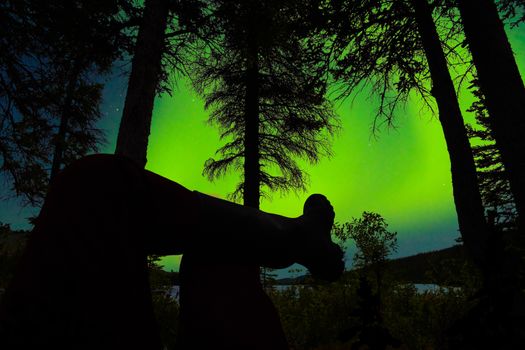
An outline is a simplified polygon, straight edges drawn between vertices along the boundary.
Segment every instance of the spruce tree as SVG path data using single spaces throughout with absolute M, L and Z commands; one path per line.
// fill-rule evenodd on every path
M 432 108 L 435 100 L 450 159 L 454 200 L 461 234 L 467 250 L 479 267 L 484 268 L 484 259 L 488 235 L 481 198 L 479 192 L 474 161 L 452 79 L 449 72 L 448 64 L 438 32 L 435 17 L 444 7 L 431 6 L 427 0 L 398 1 L 394 2 L 379 0 L 335 1 L 333 7 L 329 8 L 333 24 L 329 28 L 328 35 L 335 36 L 333 52 L 336 58 L 334 73 L 337 80 L 343 84 L 342 96 L 347 97 L 355 92 L 363 84 L 370 84 L 374 93 L 379 97 L 379 109 L 374 124 L 374 129 L 378 123 L 393 124 L 396 108 L 401 104 L 406 102 L 411 92 L 417 92 L 428 107 Z M 455 36 L 453 31 L 444 36 Z
M 457 4 L 459 9 L 467 43 L 478 75 L 480 87 L 485 97 L 491 129 L 501 154 L 517 210 L 520 229 L 523 235 L 525 223 L 525 137 L 525 87 L 517 66 L 516 61 L 496 5 L 494 0 L 458 0 Z M 517 4 L 523 3 L 516 1 Z
M 496 145 L 488 118 L 488 112 L 485 105 L 485 97 L 480 89 L 477 77 L 474 77 L 471 83 L 470 89 L 475 97 L 475 101 L 471 105 L 467 111 L 474 113 L 476 123 L 472 125 L 467 125 L 468 136 L 472 140 L 474 157 L 476 162 L 478 178 L 483 203 L 486 210 L 492 212 L 490 225 L 491 224 L 501 230 L 515 229 L 517 215 L 513 197 L 501 158 L 501 154 Z
M 323 58 L 306 51 L 304 43 L 304 29 L 300 24 L 303 19 L 300 1 L 216 1 L 215 6 L 216 22 L 220 32 L 217 37 L 218 45 L 211 47 L 195 62 L 193 80 L 195 88 L 204 98 L 211 113 L 209 121 L 220 128 L 221 138 L 228 142 L 217 151 L 219 159 L 210 159 L 206 162 L 204 172 L 212 180 L 233 169 L 242 172 L 242 178 L 231 198 L 243 200 L 245 205 L 259 208 L 260 197 L 265 194 L 263 188 L 284 193 L 291 189 L 302 190 L 306 189 L 307 179 L 296 159 L 304 159 L 311 163 L 316 163 L 322 155 L 330 155 L 329 138 L 335 130 L 337 121 L 330 104 L 325 98 L 326 82 L 317 72 Z

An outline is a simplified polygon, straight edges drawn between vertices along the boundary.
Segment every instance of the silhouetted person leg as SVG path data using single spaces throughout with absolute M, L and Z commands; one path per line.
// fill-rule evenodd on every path
M 181 349 L 221 349 L 282 350 L 289 349 L 277 310 L 263 288 L 260 279 L 259 267 L 254 265 L 243 265 L 235 262 L 225 263 L 228 259 L 220 256 L 221 252 L 211 252 L 193 251 L 183 255 L 180 268 L 180 326 L 178 344 Z M 324 196 L 314 195 L 305 202 L 304 213 L 314 210 L 323 209 L 326 227 L 331 227 L 333 223 L 333 210 Z M 247 229 L 246 235 L 253 234 Z M 322 225 L 322 219 L 317 223 Z
M 298 261 L 322 277 L 334 280 L 342 271 L 341 253 L 332 242 L 320 218 L 326 211 L 316 211 L 297 220 L 265 213 L 193 192 L 171 181 L 137 167 L 130 160 L 110 155 L 97 155 L 84 158 L 63 171 L 52 186 L 29 242 L 26 252 L 11 284 L 5 294 L 0 307 L 0 337 L 4 343 L 1 349 L 33 347 L 42 347 L 78 349 L 110 348 L 115 349 L 155 349 L 161 346 L 156 329 L 147 277 L 146 254 L 178 254 L 195 250 L 219 250 L 234 261 L 250 264 L 282 266 Z
M 180 273 L 180 325 L 177 342 L 178 348 L 182 350 L 196 349 L 261 350 L 287 350 L 288 346 L 277 310 L 261 285 L 258 266 L 251 266 L 217 262 L 216 257 L 195 255 L 191 253 L 187 253 L 182 257 Z

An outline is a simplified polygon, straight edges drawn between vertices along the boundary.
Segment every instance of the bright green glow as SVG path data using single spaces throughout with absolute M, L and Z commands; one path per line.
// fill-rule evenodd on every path
M 384 216 L 392 229 L 399 232 L 400 251 L 413 253 L 434 248 L 426 246 L 417 246 L 418 242 L 437 242 L 436 246 L 442 247 L 454 244 L 453 238 L 458 237 L 457 223 L 452 194 L 449 158 L 440 124 L 428 110 L 422 109 L 422 102 L 415 98 L 410 101 L 405 109 L 397 112 L 396 129 L 383 130 L 377 139 L 370 136 L 370 127 L 375 111 L 374 103 L 363 93 L 351 103 L 346 102 L 337 107 L 337 112 L 342 122 L 342 131 L 333 144 L 334 156 L 330 159 L 323 159 L 318 165 L 306 167 L 311 179 L 308 193 L 323 193 L 330 199 L 336 211 L 336 221 L 343 222 L 361 215 L 362 211 L 375 211 Z M 201 100 L 194 95 L 186 84 L 181 82 L 172 97 L 165 96 L 156 100 L 148 153 L 148 169 L 180 183 L 188 188 L 222 197 L 233 191 L 240 174 L 231 174 L 224 178 L 211 183 L 202 176 L 203 164 L 222 144 L 215 128 L 206 124 L 207 116 Z M 292 193 L 284 197 L 274 193 L 272 200 L 262 199 L 261 209 L 289 216 L 301 215 L 302 205 L 308 194 L 296 195 Z M 525 39 L 522 29 L 508 33 L 522 72 L 525 53 Z M 460 103 L 467 121 L 473 120 L 465 111 L 473 98 L 464 90 L 460 95 Z M 167 269 L 178 268 L 179 258 L 171 257 L 164 261 Z M 402 243 L 409 248 L 403 249 Z
M 400 235 L 418 231 L 418 227 L 432 226 L 441 222 L 454 220 L 454 211 L 451 190 L 448 157 L 439 123 L 426 115 L 419 116 L 419 109 L 410 107 L 400 112 L 397 121 L 398 129 L 382 131 L 377 140 L 370 136 L 370 125 L 374 112 L 366 98 L 355 100 L 352 106 L 347 103 L 341 105 L 337 110 L 341 118 L 343 130 L 335 140 L 333 146 L 334 156 L 330 159 L 324 159 L 316 166 L 307 168 L 311 179 L 308 193 L 323 193 L 330 199 L 336 211 L 338 221 L 347 221 L 366 210 L 380 212 Z M 189 188 L 224 197 L 233 190 L 238 178 L 237 173 L 211 183 L 202 176 L 203 164 L 221 144 L 216 130 L 206 124 L 207 115 L 202 106 L 202 102 L 190 93 L 188 88 L 181 84 L 173 97 L 163 97 L 156 102 L 148 155 L 148 169 L 176 181 Z M 296 195 L 292 194 L 282 198 L 276 193 L 271 200 L 262 200 L 261 209 L 290 216 L 301 215 L 302 204 L 307 194 Z M 167 260 L 166 266 L 178 265 L 178 260 Z

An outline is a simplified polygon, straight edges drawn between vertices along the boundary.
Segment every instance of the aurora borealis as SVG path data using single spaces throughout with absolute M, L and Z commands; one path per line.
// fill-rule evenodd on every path
M 399 116 L 396 130 L 383 130 L 377 139 L 370 135 L 370 125 L 374 112 L 366 98 L 358 98 L 353 104 L 345 103 L 339 105 L 337 110 L 342 122 L 342 130 L 333 142 L 333 158 L 324 159 L 317 165 L 304 167 L 310 175 L 310 184 L 308 193 L 296 195 L 292 192 L 283 197 L 278 193 L 261 201 L 261 209 L 289 216 L 300 216 L 304 200 L 309 193 L 323 193 L 330 199 L 336 211 L 336 221 L 343 222 L 360 215 L 364 210 L 378 212 L 386 218 L 392 230 L 398 231 L 400 243 L 399 254 L 406 255 L 416 251 L 447 247 L 454 243 L 453 239 L 459 236 L 452 198 L 448 158 L 439 123 L 427 114 L 420 115 L 417 106 L 410 105 Z M 171 98 L 159 99 L 156 104 L 148 153 L 148 169 L 178 182 L 189 188 L 222 197 L 233 191 L 239 175 L 232 173 L 224 178 L 211 183 L 201 175 L 205 160 L 212 156 L 220 144 L 217 131 L 206 124 L 206 114 L 202 109 L 202 102 L 181 85 L 178 93 Z M 177 101 L 189 101 L 184 104 Z
M 459 235 L 452 194 L 449 160 L 440 124 L 436 116 L 425 109 L 415 95 L 404 109 L 398 110 L 395 129 L 383 128 L 377 138 L 370 135 L 370 127 L 375 111 L 375 102 L 364 91 L 355 99 L 336 104 L 336 111 L 340 118 L 342 129 L 333 142 L 333 157 L 322 159 L 318 165 L 302 167 L 310 174 L 310 185 L 307 193 L 297 195 L 292 192 L 283 197 L 278 193 L 273 194 L 271 200 L 262 198 L 261 209 L 289 216 L 301 215 L 302 204 L 309 193 L 323 193 L 330 199 L 336 211 L 336 221 L 344 222 L 361 215 L 363 211 L 379 212 L 388 222 L 391 230 L 398 232 L 399 246 L 398 257 L 451 246 Z M 211 183 L 202 174 L 204 162 L 223 144 L 216 129 L 206 123 L 207 113 L 203 108 L 203 103 L 191 90 L 190 85 L 180 79 L 171 96 L 160 96 L 156 100 L 149 143 L 147 169 L 173 180 L 191 189 L 225 198 L 233 190 L 240 174 L 231 173 L 224 178 Z M 105 153 L 113 152 L 126 89 L 126 80 L 120 76 L 110 81 L 105 90 L 105 100 L 102 109 L 107 115 L 100 126 L 106 131 L 108 143 L 100 149 Z M 525 72 L 525 27 L 521 27 L 507 31 L 521 71 Z M 28 215 L 25 211 L 15 208 L 17 202 L 9 201 L 0 205 L 0 221 L 7 223 L 19 222 Z M 464 88 L 460 95 L 460 100 L 465 119 L 470 122 L 473 118 L 465 112 L 473 98 Z M 178 264 L 178 258 L 167 258 L 164 263 L 167 269 L 175 269 Z
M 349 99 L 334 106 L 341 120 L 342 130 L 333 141 L 333 157 L 313 166 L 304 165 L 310 176 L 310 185 L 307 193 L 297 195 L 292 192 L 283 197 L 278 193 L 273 194 L 270 199 L 262 199 L 260 209 L 289 216 L 300 216 L 304 199 L 311 193 L 323 193 L 330 199 L 336 211 L 336 221 L 344 222 L 360 216 L 363 211 L 374 211 L 380 213 L 390 225 L 390 229 L 398 232 L 399 248 L 396 256 L 402 256 L 452 246 L 459 234 L 452 194 L 450 167 L 446 146 L 439 121 L 414 95 L 405 108 L 398 111 L 394 129 L 383 128 L 377 137 L 371 136 L 370 129 L 376 108 L 374 100 L 364 91 L 354 100 Z M 181 82 L 173 95 L 157 99 L 155 107 L 148 152 L 148 169 L 176 181 L 189 188 L 224 198 L 233 190 L 240 174 L 231 173 L 224 178 L 211 183 L 202 176 L 204 162 L 223 144 L 216 129 L 206 123 L 207 115 L 203 108 L 203 103 L 191 90 L 188 84 Z M 525 31 L 522 27 L 508 32 L 521 71 L 525 70 Z M 471 122 L 474 117 L 465 111 L 472 101 L 472 96 L 463 88 L 459 97 L 466 121 Z M 166 268 L 177 264 L 178 259 L 166 259 Z

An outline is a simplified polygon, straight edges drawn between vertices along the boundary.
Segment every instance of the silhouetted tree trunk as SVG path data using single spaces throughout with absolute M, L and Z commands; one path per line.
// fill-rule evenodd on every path
M 55 141 L 50 178 L 49 182 L 51 182 L 60 170 L 63 163 L 63 159 L 66 137 L 68 130 L 68 125 L 71 115 L 72 104 L 77 82 L 80 74 L 82 63 L 82 59 L 77 58 L 74 63 L 69 77 L 65 92 L 64 102 L 61 113 L 59 127 L 55 140 Z
M 438 105 L 439 116 L 446 142 L 450 160 L 454 199 L 460 231 L 465 245 L 469 253 L 478 266 L 484 268 L 485 252 L 488 233 L 484 216 L 484 211 L 477 181 L 476 169 L 461 111 L 446 61 L 427 0 L 412 0 L 416 19 L 425 53 L 428 63 L 433 86 L 432 93 Z
M 167 0 L 146 0 L 143 18 L 140 26 L 135 49 L 124 108 L 117 141 L 115 153 L 129 157 L 141 166 L 145 166 L 147 159 L 147 149 L 150 130 L 153 106 L 161 70 L 161 62 L 164 46 L 165 33 L 169 11 L 169 4 Z
M 471 83 L 470 89 L 475 99 L 467 111 L 474 113 L 476 122 L 475 124 L 467 125 L 467 132 L 470 139 L 477 143 L 472 149 L 477 168 L 480 192 L 487 215 L 487 223 L 489 225 L 489 232 L 496 231 L 515 231 L 517 227 L 517 214 L 514 200 L 501 158 L 501 153 L 495 143 L 491 126 L 488 120 L 489 116 L 486 107 L 486 100 L 479 86 L 479 80 L 476 74 Z
M 486 99 L 486 106 L 489 112 L 489 119 L 496 143 L 501 153 L 503 162 L 514 198 L 518 213 L 521 230 L 525 229 L 524 223 L 525 197 L 525 88 L 503 25 L 493 0 L 459 0 L 458 4 L 462 19 L 467 42 L 469 46 L 478 75 L 481 89 Z
M 250 31 L 251 38 L 248 42 L 247 53 L 246 87 L 245 106 L 245 124 L 244 147 L 245 156 L 244 159 L 244 184 L 243 199 L 244 205 L 250 206 L 258 209 L 260 201 L 260 189 L 259 134 L 259 83 L 258 50 L 258 46 L 253 27 Z

